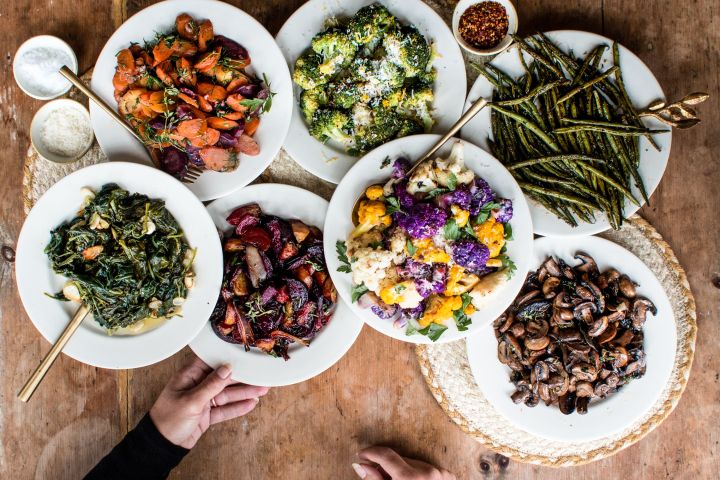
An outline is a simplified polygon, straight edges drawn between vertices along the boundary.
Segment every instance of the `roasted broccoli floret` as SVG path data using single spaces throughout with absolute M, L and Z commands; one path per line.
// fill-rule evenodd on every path
M 297 59 L 293 75 L 293 81 L 298 85 L 305 90 L 309 90 L 321 85 L 325 84 L 331 79 L 321 72 L 319 67 L 323 60 L 321 55 L 311 51 L 304 54 Z
M 350 109 L 357 103 L 361 101 L 361 96 L 362 96 L 360 87 L 357 83 L 350 81 L 344 81 L 339 83 L 331 85 L 330 89 L 332 97 L 332 101 L 335 106 L 345 109 Z
M 431 106 L 434 99 L 433 90 L 429 87 L 422 87 L 420 88 L 412 87 L 407 89 L 403 100 L 399 106 L 400 111 L 414 118 L 422 123 L 425 131 L 428 132 L 432 129 L 433 123 L 431 112 Z
M 324 143 L 330 140 L 334 140 L 346 144 L 351 142 L 352 138 L 348 133 L 352 127 L 352 120 L 347 114 L 339 110 L 329 109 L 318 109 L 314 115 L 309 130 L 311 135 Z
M 319 67 L 321 72 L 325 75 L 331 75 L 341 68 L 347 67 L 353 60 L 357 51 L 357 46 L 350 38 L 348 34 L 344 29 L 336 28 L 332 28 L 316 35 L 311 42 L 311 47 L 315 52 L 323 57 L 323 61 Z
M 383 108 L 394 108 L 398 107 L 403 100 L 405 95 L 405 91 L 403 88 L 399 88 L 394 90 L 387 94 L 381 99 L 380 104 Z
M 384 143 L 395 136 L 400 126 L 400 117 L 396 114 L 394 110 L 379 108 L 373 111 L 372 123 L 362 126 L 356 126 L 354 141 L 356 153 L 361 154 L 366 152 Z
M 355 81 L 364 83 L 364 91 L 372 98 L 382 96 L 402 86 L 405 80 L 404 70 L 400 67 L 386 60 L 360 59 L 356 59 L 351 66 L 352 76 Z
M 424 132 L 424 126 L 419 122 L 409 118 L 402 118 L 399 123 L 399 128 L 396 134 L 398 138 L 412 135 L 419 134 Z
M 426 70 L 431 57 L 431 50 L 425 39 L 416 27 L 412 26 L 403 26 L 387 33 L 383 40 L 383 45 L 390 61 L 403 68 L 407 77 L 415 77 Z
M 359 9 L 348 24 L 348 31 L 353 41 L 359 45 L 366 45 L 376 43 L 381 35 L 390 28 L 396 24 L 397 20 L 384 6 L 378 3 L 375 3 Z
M 323 87 L 317 87 L 310 90 L 304 90 L 300 96 L 300 108 L 307 122 L 311 122 L 313 116 L 317 110 L 328 103 L 328 95 Z

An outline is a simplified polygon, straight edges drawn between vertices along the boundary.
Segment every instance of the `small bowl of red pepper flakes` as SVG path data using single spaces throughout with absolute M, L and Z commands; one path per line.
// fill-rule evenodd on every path
M 452 25 L 455 37 L 462 48 L 471 53 L 478 55 L 494 55 L 506 49 L 512 42 L 512 35 L 517 32 L 518 24 L 518 18 L 513 3 L 509 0 L 491 0 L 487 1 L 469 0 L 460 0 L 457 5 L 454 12 Z

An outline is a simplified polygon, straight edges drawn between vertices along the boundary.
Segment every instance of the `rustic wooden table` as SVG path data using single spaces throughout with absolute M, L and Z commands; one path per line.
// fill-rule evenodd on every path
M 366 327 L 352 349 L 337 365 L 315 379 L 298 385 L 273 390 L 250 415 L 212 428 L 174 472 L 172 478 L 313 479 L 354 479 L 350 464 L 359 448 L 371 444 L 386 444 L 441 465 L 465 479 L 486 477 L 533 478 L 715 478 L 720 467 L 720 342 L 720 259 L 720 216 L 720 169 L 716 154 L 720 147 L 717 126 L 720 122 L 720 9 L 716 0 L 664 1 L 614 0 L 514 0 L 520 14 L 521 33 L 567 28 L 593 31 L 619 40 L 646 61 L 671 99 L 694 90 L 710 91 L 712 99 L 701 107 L 702 125 L 674 134 L 671 157 L 666 174 L 650 205 L 641 211 L 673 247 L 687 274 L 697 301 L 699 332 L 693 375 L 678 409 L 656 430 L 639 443 L 607 459 L 586 466 L 559 470 L 504 461 L 466 436 L 443 413 L 425 386 L 411 346 L 390 340 Z M 0 366 L 0 478 L 72 479 L 80 477 L 140 420 L 170 375 L 193 355 L 188 349 L 157 365 L 133 371 L 111 371 L 92 368 L 62 356 L 29 404 L 16 400 L 16 393 L 48 347 L 23 311 L 14 282 L 11 250 L 3 249 L 10 260 L 0 259 Z M 5 66 L 0 73 L 0 147 L 4 153 L 0 189 L 0 243 L 13 248 L 24 218 L 20 192 L 23 162 L 29 143 L 28 127 L 33 114 L 42 103 L 25 96 L 12 80 L 12 56 L 21 42 L 33 34 L 52 34 L 66 39 L 78 54 L 81 71 L 92 66 L 106 39 L 123 20 L 152 2 L 144 0 L 55 0 L 51 2 L 4 0 L 0 6 L 0 43 Z M 237 0 L 233 2 L 251 14 L 274 34 L 303 0 Z M 438 0 L 434 2 L 451 10 L 454 0 Z

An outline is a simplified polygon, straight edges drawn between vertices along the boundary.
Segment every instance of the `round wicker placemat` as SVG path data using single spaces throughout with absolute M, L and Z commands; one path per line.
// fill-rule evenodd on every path
M 633 215 L 620 230 L 599 235 L 632 251 L 653 271 L 666 291 L 672 303 L 677 326 L 677 350 L 672 374 L 661 395 L 649 413 L 622 432 L 593 442 L 568 443 L 555 441 L 533 435 L 516 427 L 499 414 L 487 400 L 475 382 L 467 359 L 465 341 L 432 346 L 417 345 L 416 352 L 421 371 L 433 395 L 447 415 L 467 433 L 488 448 L 518 461 L 554 467 L 579 465 L 609 456 L 631 445 L 641 439 L 661 423 L 675 408 L 686 386 L 693 360 L 697 328 L 695 304 L 685 273 L 670 247 L 650 224 L 638 215 Z

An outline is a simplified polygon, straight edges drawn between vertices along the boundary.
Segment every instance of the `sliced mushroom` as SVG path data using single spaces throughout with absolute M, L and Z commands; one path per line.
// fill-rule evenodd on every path
M 572 374 L 580 380 L 591 382 L 595 381 L 597 377 L 597 371 L 594 366 L 587 363 L 582 363 L 575 365 L 572 369 Z
M 561 286 L 561 282 L 560 278 L 553 276 L 548 276 L 543 283 L 542 288 L 542 292 L 544 296 L 548 299 L 555 297 L 557 293 L 557 289 Z
M 583 252 L 577 252 L 574 258 L 581 261 L 582 263 L 574 268 L 576 270 L 588 274 L 592 278 L 597 277 L 599 273 L 597 265 L 594 259 L 589 255 Z
M 527 349 L 535 351 L 544 349 L 550 344 L 550 337 L 548 336 L 537 338 L 526 338 L 524 343 Z
M 645 322 L 647 313 L 649 311 L 654 315 L 658 312 L 654 304 L 646 298 L 639 297 L 633 302 L 632 311 L 630 317 L 632 321 L 633 328 L 638 329 L 642 328 Z
M 527 292 L 517 299 L 515 303 L 519 308 L 523 306 L 530 301 L 537 297 L 541 294 L 540 290 L 535 289 Z
M 619 376 L 615 373 L 614 372 L 607 376 L 605 380 L 605 382 L 609 387 L 614 388 L 617 386 L 620 380 Z
M 609 342 L 614 339 L 617 334 L 617 323 L 610 323 L 606 329 L 602 334 L 598 336 L 597 341 L 600 345 L 605 344 Z
M 528 321 L 526 325 L 526 332 L 530 335 L 537 337 L 541 337 L 547 335 L 549 329 L 549 325 L 547 321 L 542 319 L 535 318 Z
M 577 397 L 592 397 L 594 393 L 594 388 L 591 382 L 585 381 L 578 381 L 575 385 L 575 389 Z
M 612 363 L 614 368 L 621 368 L 625 366 L 628 362 L 629 358 L 626 349 L 623 347 L 617 347 L 613 353 L 613 358 L 614 358 Z
M 581 415 L 582 415 L 586 414 L 588 410 L 589 398 L 587 397 L 578 397 L 576 400 L 576 405 L 575 405 L 577 413 Z
M 526 402 L 531 395 L 531 391 L 529 389 L 525 388 L 523 389 L 519 389 L 514 392 L 511 396 L 512 401 L 517 404 Z
M 548 380 L 550 373 L 550 369 L 547 363 L 542 361 L 538 361 L 534 366 L 533 371 L 534 377 L 535 382 L 543 382 Z
M 514 313 L 510 312 L 509 312 L 505 314 L 498 319 L 499 320 L 504 318 L 498 330 L 502 333 L 505 333 L 511 326 L 514 323 L 515 317 Z
M 520 339 L 524 336 L 526 331 L 525 327 L 522 323 L 518 322 L 514 323 L 513 323 L 509 330 L 509 332 L 513 334 L 516 338 Z
M 566 415 L 572 414 L 574 412 L 576 404 L 576 395 L 573 393 L 569 393 L 558 396 L 558 405 L 561 412 Z
M 561 276 L 561 271 L 557 262 L 554 257 L 548 257 L 542 266 L 550 275 L 557 277 Z
M 636 286 L 634 282 L 626 275 L 621 275 L 618 281 L 618 287 L 620 292 L 626 297 L 630 299 L 634 298 L 636 295 Z
M 596 320 L 593 324 L 588 333 L 591 337 L 596 337 L 600 335 L 605 331 L 608 326 L 608 316 L 603 316 Z
M 608 385 L 604 383 L 599 383 L 595 385 L 594 392 L 595 395 L 601 398 L 605 398 L 609 393 L 611 393 L 612 388 Z
M 574 306 L 567 301 L 568 297 L 564 291 L 559 291 L 553 300 L 553 308 L 571 308 Z
M 620 346 L 624 347 L 628 345 L 633 339 L 634 335 L 631 330 L 625 330 L 611 342 L 611 345 L 616 346 Z

